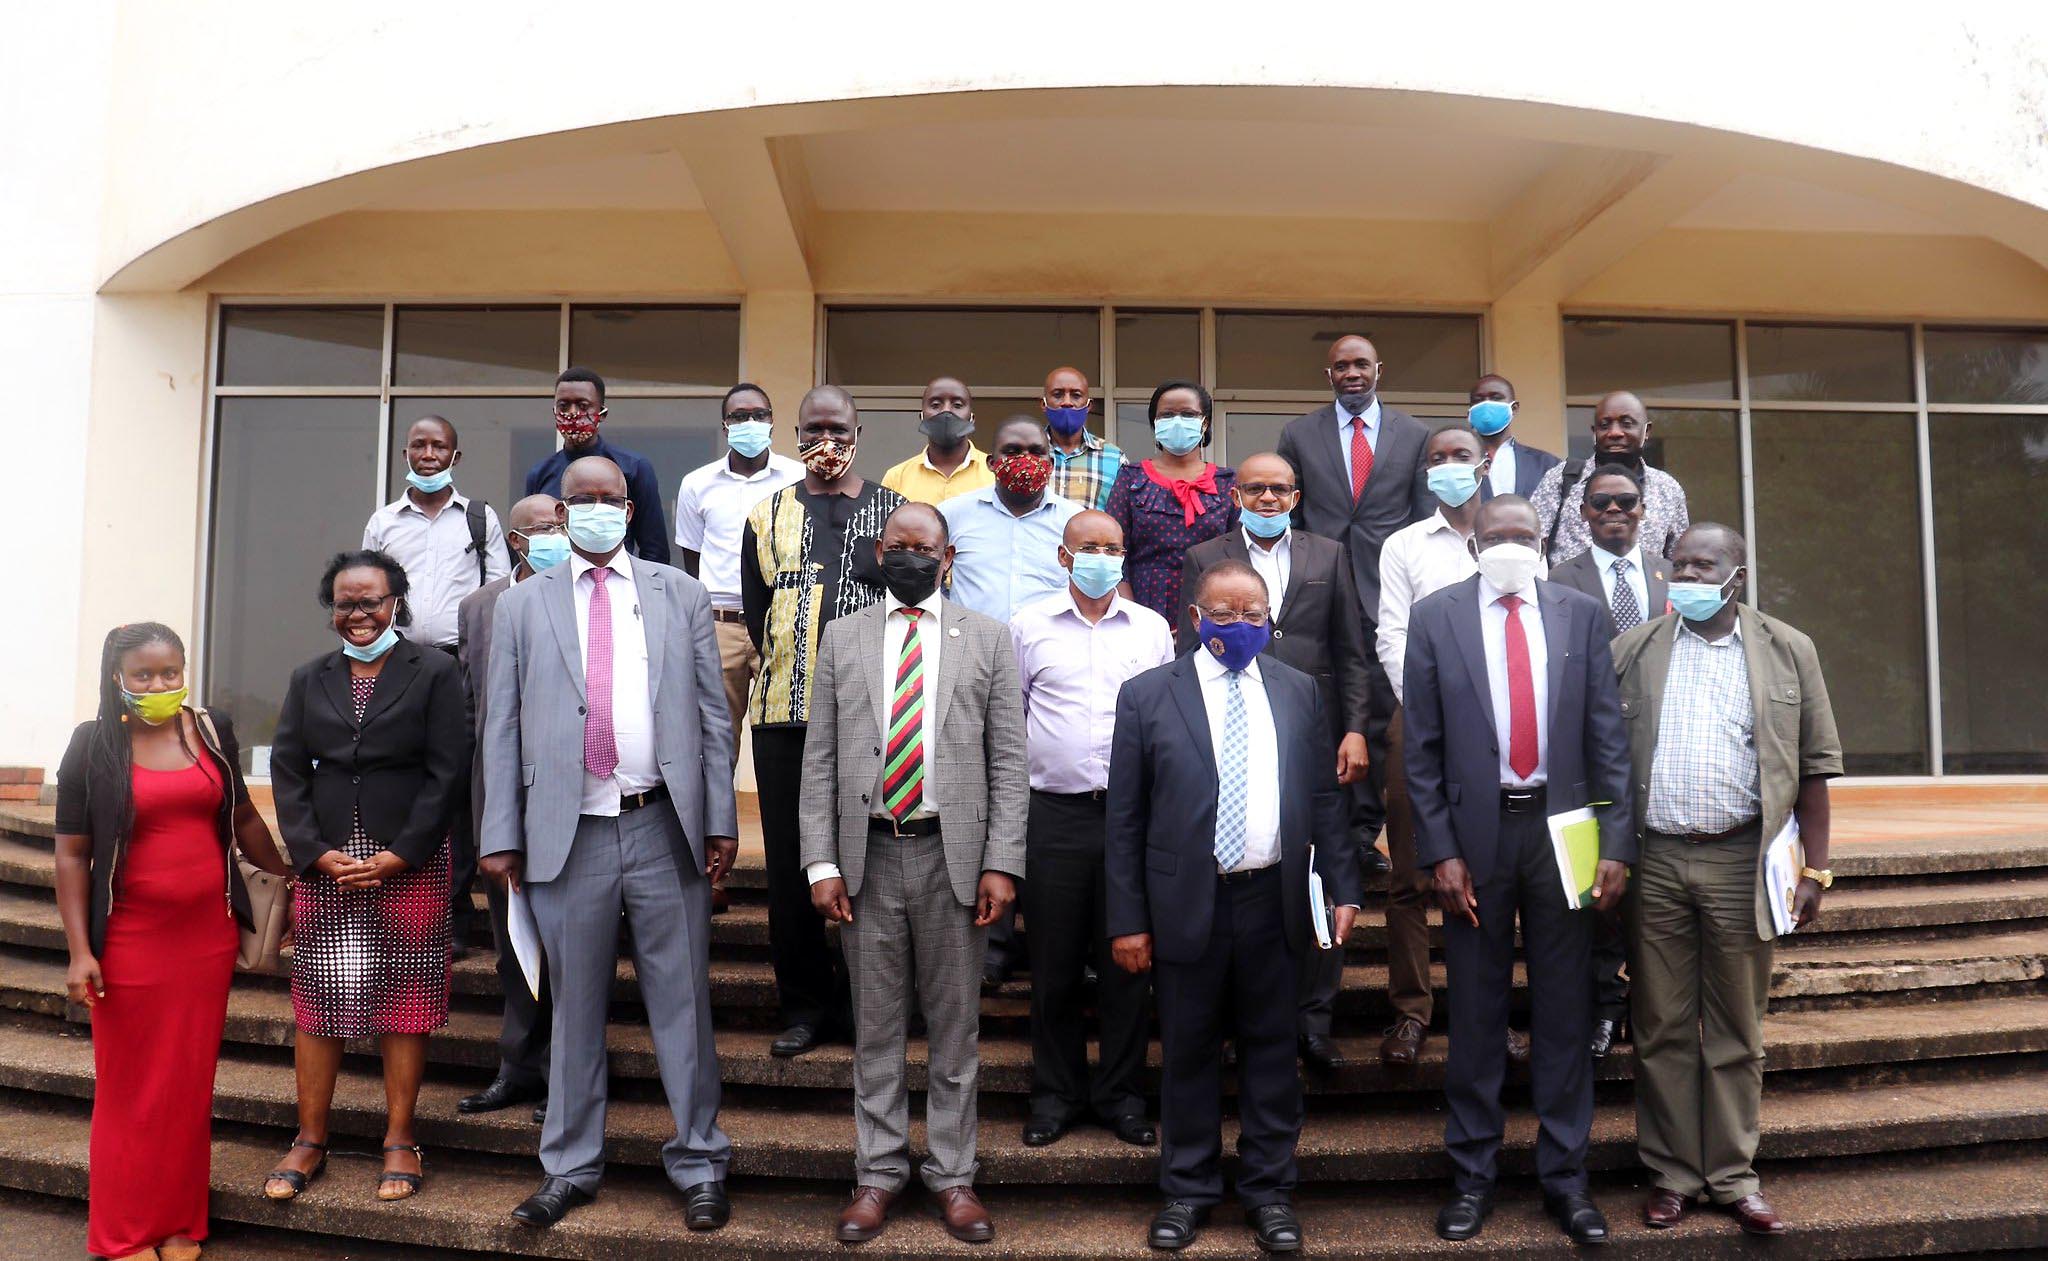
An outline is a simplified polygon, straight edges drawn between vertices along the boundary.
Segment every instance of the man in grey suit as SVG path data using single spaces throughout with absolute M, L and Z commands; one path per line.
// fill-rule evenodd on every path
M 804 759 L 801 853 L 816 909 L 841 929 L 853 999 L 857 1187 L 836 1228 L 842 1243 L 878 1236 L 910 1177 L 905 1049 L 912 1005 L 924 1012 L 929 1046 L 927 1132 L 930 1155 L 920 1170 L 950 1234 L 968 1243 L 989 1241 L 994 1227 L 975 1193 L 979 993 L 988 926 L 1007 914 L 1025 870 L 1029 782 L 1021 688 L 1008 628 L 940 597 L 953 554 L 944 517 L 928 504 L 906 503 L 893 510 L 875 547 L 888 592 L 884 602 L 826 624 L 819 649 Z
M 485 881 L 503 1005 L 498 1073 L 489 1087 L 458 1100 L 457 1111 L 466 1115 L 492 1112 L 538 1099 L 537 1117 L 545 1108 L 551 1004 L 544 980 L 538 998 L 528 988 L 508 937 L 508 890 L 498 882 Z M 465 596 L 458 606 L 458 660 L 463 676 L 471 730 L 480 747 L 489 709 L 486 689 L 492 631 L 498 600 L 507 590 L 566 558 L 568 548 L 560 501 L 549 495 L 531 495 L 515 503 L 508 512 L 506 542 L 516 562 L 511 573 Z M 457 827 L 470 829 L 479 847 L 485 789 L 483 756 L 473 762 L 469 798 Z
M 687 1227 L 716 1230 L 730 1218 L 724 1185 L 731 1144 L 716 1122 L 721 1087 L 713 1042 L 707 973 L 711 884 L 729 868 L 737 846 L 736 805 L 730 778 L 732 734 L 708 595 L 698 581 L 669 566 L 628 556 L 622 549 L 633 509 L 624 475 L 604 457 L 584 457 L 562 475 L 571 558 L 503 595 L 494 625 L 484 742 L 486 795 L 481 866 L 528 900 L 544 951 L 555 1002 L 548 1108 L 540 1145 L 544 1182 L 512 1215 L 543 1228 L 592 1198 L 602 1177 L 607 1093 L 605 1027 L 622 913 L 631 929 L 635 967 L 663 1086 L 678 1130 L 662 1151 L 667 1175 L 683 1192 Z

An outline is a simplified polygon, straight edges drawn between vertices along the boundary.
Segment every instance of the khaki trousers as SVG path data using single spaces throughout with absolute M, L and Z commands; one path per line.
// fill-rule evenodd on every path
M 759 669 L 759 657 L 744 623 L 716 620 L 714 624 L 726 697 L 732 722 L 734 738 L 734 760 L 736 766 L 741 730 L 745 720 L 752 681 Z
M 1389 726 L 1385 773 L 1386 832 L 1388 840 L 1390 871 L 1386 922 L 1388 935 L 1389 999 L 1398 1016 L 1410 1016 L 1428 1026 L 1433 1011 L 1427 917 L 1433 873 L 1418 870 L 1413 813 L 1405 782 L 1404 715 L 1397 711 Z
M 1652 832 L 1647 835 L 1635 873 L 1631 922 L 1634 965 L 1632 995 L 1639 1156 L 1661 1187 L 1690 1197 L 1706 1192 L 1716 1203 L 1729 1204 L 1760 1190 L 1753 1162 L 1757 1148 L 1764 1059 L 1762 1025 L 1769 994 L 1774 946 L 1758 937 L 1755 909 L 1759 832 L 1753 827 L 1725 840 L 1698 844 Z

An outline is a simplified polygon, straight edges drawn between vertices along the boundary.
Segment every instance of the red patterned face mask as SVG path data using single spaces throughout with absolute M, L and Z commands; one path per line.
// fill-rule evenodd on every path
M 1048 483 L 1051 467 L 1050 458 L 1025 453 L 994 458 L 988 465 L 998 487 L 1014 495 L 1035 495 L 1043 491 Z
M 575 442 L 592 438 L 596 435 L 601 413 L 585 413 L 570 417 L 564 417 L 557 413 L 556 424 L 557 431 L 566 442 Z

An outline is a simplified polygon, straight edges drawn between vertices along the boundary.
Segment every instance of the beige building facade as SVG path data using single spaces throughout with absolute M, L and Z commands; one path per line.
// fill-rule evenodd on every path
M 941 372 L 970 382 L 983 428 L 1034 404 L 1045 371 L 1073 361 L 1097 387 L 1100 429 L 1138 455 L 1151 450 L 1144 401 L 1160 379 L 1190 376 L 1215 390 L 1221 464 L 1270 445 L 1282 422 L 1323 402 L 1322 359 L 1334 335 L 1366 331 L 1387 360 L 1384 396 L 1423 417 L 1456 417 L 1478 372 L 1508 375 L 1522 400 L 1519 440 L 1583 455 L 1589 406 L 1606 389 L 1635 389 L 1653 408 L 1653 459 L 1687 485 L 1694 515 L 1743 527 L 1755 549 L 1750 598 L 1815 635 L 1856 775 L 2048 773 L 2048 679 L 2033 629 L 2048 621 L 2048 43 L 2029 9 L 1726 7 L 1696 22 L 1591 4 L 1559 17 L 1454 6 L 1363 19 L 1283 3 L 1227 24 L 1135 6 L 1051 6 L 995 17 L 944 5 L 869 12 L 511 4 L 382 12 L 247 5 L 79 5 L 24 13 L 4 101 L 7 267 L 0 277 L 0 326 L 27 369 L 17 424 L 35 554 L 9 568 L 33 596 L 1 635 L 15 681 L 0 701 L 0 762 L 49 764 L 93 701 L 100 639 L 114 623 L 152 617 L 187 631 L 202 692 L 262 744 L 290 667 L 330 643 L 313 592 L 320 567 L 396 489 L 394 434 L 428 411 L 451 417 L 464 436 L 457 484 L 504 507 L 553 440 L 547 397 L 560 367 L 585 362 L 613 382 L 608 436 L 653 458 L 666 493 L 717 450 L 717 397 L 743 378 L 770 391 L 785 451 L 802 391 L 829 379 L 861 397 L 870 472 L 913 450 L 916 390 Z

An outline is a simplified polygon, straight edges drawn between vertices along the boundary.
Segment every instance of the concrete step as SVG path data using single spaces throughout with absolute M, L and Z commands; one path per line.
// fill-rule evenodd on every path
M 538 1182 L 531 1162 L 430 1150 L 421 1194 L 399 1206 L 380 1204 L 372 1196 L 373 1163 L 345 1155 L 297 1201 L 280 1205 L 262 1199 L 259 1186 L 281 1150 L 282 1137 L 228 1126 L 216 1133 L 212 1167 L 214 1217 L 296 1232 L 507 1255 L 613 1260 L 677 1249 L 707 1259 L 811 1258 L 836 1252 L 830 1233 L 844 1187 L 769 1183 L 742 1177 L 732 1185 L 734 1220 L 724 1231 L 693 1237 L 682 1229 L 677 1194 L 652 1170 L 615 1169 L 597 1202 L 545 1233 L 521 1227 L 506 1215 Z M 1766 1186 L 1795 1231 L 1768 1248 L 1777 1260 L 1974 1252 L 2048 1244 L 2048 1154 L 2020 1146 L 1951 1161 L 1889 1160 L 1765 1167 Z M 1143 1229 L 1158 1200 L 1148 1188 L 991 1188 L 985 1197 L 999 1233 L 992 1245 L 961 1245 L 945 1237 L 921 1194 L 897 1216 L 884 1236 L 860 1249 L 868 1257 L 1135 1258 L 1148 1256 Z M 1441 1186 L 1369 1183 L 1305 1189 L 1297 1199 L 1311 1256 L 1404 1259 L 1448 1255 L 1431 1228 Z M 88 1122 L 80 1111 L 0 1099 L 0 1184 L 45 1195 L 85 1196 Z M 1682 1259 L 1760 1255 L 1725 1217 L 1703 1212 L 1669 1233 L 1640 1226 L 1633 1180 L 1602 1179 L 1594 1191 L 1611 1218 L 1618 1256 Z M 1515 1179 L 1502 1186 L 1499 1206 L 1480 1239 L 1455 1249 L 1462 1258 L 1566 1255 L 1562 1237 L 1541 1211 L 1533 1188 Z M 1233 1205 L 1223 1205 L 1191 1256 L 1248 1259 L 1260 1256 Z

